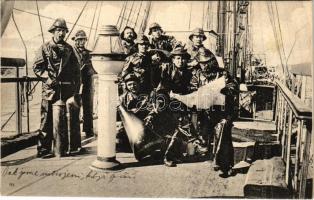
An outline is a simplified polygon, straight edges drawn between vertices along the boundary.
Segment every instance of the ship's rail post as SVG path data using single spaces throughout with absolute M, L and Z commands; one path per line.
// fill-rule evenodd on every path
M 291 92 L 285 85 L 278 81 L 276 81 L 277 93 L 276 112 L 277 138 L 279 143 L 280 141 L 282 148 L 282 158 L 286 166 L 285 169 L 285 182 L 292 190 L 295 197 L 300 198 L 305 198 L 306 189 L 308 174 L 308 170 L 310 163 L 310 153 L 312 133 L 312 112 L 311 107 L 307 106 L 299 97 Z
M 16 83 L 16 109 L 12 114 L 11 116 L 16 115 L 16 135 L 18 135 L 22 134 L 23 129 L 22 128 L 22 102 L 21 85 L 27 82 L 37 81 L 41 81 L 41 79 L 36 77 L 20 77 L 20 67 L 24 67 L 26 63 L 25 59 L 19 58 L 13 58 L 1 57 L 1 69 L 6 68 L 16 69 L 16 77 L 12 78 L 5 78 L 1 77 L 1 84 L 4 83 Z M 29 113 L 27 109 L 27 129 L 29 132 Z M 12 118 L 10 117 L 5 123 L 1 125 L 1 130 L 5 127 L 6 123 Z M 29 103 L 27 98 L 26 97 L 27 104 Z

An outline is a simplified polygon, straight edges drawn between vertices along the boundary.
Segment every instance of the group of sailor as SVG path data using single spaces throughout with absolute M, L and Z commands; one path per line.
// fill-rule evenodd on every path
M 137 35 L 132 27 L 126 27 L 121 34 L 122 43 L 127 57 L 122 71 L 120 75 L 121 90 L 120 101 L 127 111 L 131 112 L 143 120 L 146 126 L 149 126 L 165 138 L 172 138 L 169 140 L 165 139 L 164 145 L 163 160 L 166 166 L 172 167 L 184 157 L 184 151 L 180 150 L 183 144 L 192 141 L 198 141 L 193 143 L 196 150 L 199 154 L 208 154 L 209 148 L 215 133 L 219 135 L 219 148 L 216 144 L 216 149 L 211 151 L 214 152 L 216 168 L 218 168 L 223 172 L 223 176 L 228 176 L 233 165 L 233 151 L 231 135 L 232 120 L 235 118 L 235 100 L 238 90 L 237 82 L 222 68 L 220 68 L 216 57 L 210 50 L 205 47 L 203 43 L 207 38 L 204 32 L 201 28 L 195 28 L 189 36 L 190 45 L 186 48 L 184 43 L 176 40 L 173 36 L 166 35 L 161 26 L 157 23 L 152 23 L 149 27 L 148 33 L 149 37 L 142 34 Z M 180 103 L 180 108 L 172 105 L 176 102 L 170 95 L 170 93 L 185 95 L 195 92 L 202 86 L 223 76 L 226 78 L 226 86 L 220 92 L 226 96 L 226 103 L 224 107 L 218 106 L 213 109 L 207 109 L 197 110 L 197 121 L 193 122 L 191 115 L 193 109 L 187 108 L 184 104 Z M 158 118 L 167 116 L 165 112 L 171 115 L 168 121 L 170 126 L 170 121 L 174 121 L 175 128 L 169 132 L 169 130 L 161 130 L 156 126 L 163 126 L 159 123 Z M 147 155 L 140 155 L 143 157 Z
M 119 92 L 121 104 L 126 110 L 142 120 L 147 128 L 162 136 L 163 140 L 161 144 L 161 156 L 165 165 L 171 167 L 183 160 L 187 150 L 182 150 L 183 145 L 193 142 L 193 146 L 200 155 L 208 155 L 212 140 L 215 134 L 221 133 L 219 139 L 219 146 L 214 152 L 216 168 L 221 170 L 224 176 L 228 176 L 233 165 L 233 151 L 231 135 L 232 121 L 234 117 L 235 99 L 237 92 L 237 83 L 224 69 L 219 67 L 216 56 L 202 44 L 207 38 L 204 32 L 201 28 L 194 29 L 188 38 L 191 44 L 186 49 L 184 44 L 173 37 L 165 34 L 161 26 L 157 23 L 153 23 L 149 26 L 148 37 L 142 34 L 137 34 L 132 27 L 126 26 L 120 36 L 124 50 L 127 57 L 122 71 L 119 76 Z M 92 76 L 97 73 L 93 68 L 91 61 L 90 51 L 85 48 L 87 37 L 83 30 L 78 31 L 72 39 L 75 44 L 72 48 L 64 39 L 68 30 L 64 19 L 58 18 L 48 31 L 53 35 L 52 39 L 42 45 L 37 53 L 33 67 L 35 74 L 42 79 L 42 89 L 41 122 L 38 143 L 38 157 L 42 157 L 53 152 L 53 143 L 54 139 L 52 122 L 53 118 L 52 114 L 53 106 L 58 100 L 66 101 L 72 97 L 82 98 L 83 112 L 83 130 L 88 138 L 94 135 L 93 129 L 92 96 L 91 92 L 92 82 Z M 202 86 L 222 76 L 226 78 L 226 86 L 220 92 L 226 96 L 226 106 L 213 109 L 194 110 L 182 104 L 173 107 L 175 100 L 171 98 L 170 93 L 184 95 L 192 93 Z M 171 129 L 159 123 L 158 119 L 165 117 L 175 126 Z M 72 147 L 67 152 L 81 152 L 85 149 L 79 144 Z M 197 113 L 197 121 L 192 121 L 192 113 Z M 146 155 L 139 155 L 135 156 L 141 161 Z M 158 96 L 162 96 L 161 100 L 156 98 Z M 77 123 L 81 120 L 77 117 Z M 66 150 L 62 154 L 66 154 Z

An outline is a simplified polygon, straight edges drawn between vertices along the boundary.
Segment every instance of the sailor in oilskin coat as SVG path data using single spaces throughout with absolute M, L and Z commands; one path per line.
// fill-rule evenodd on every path
M 171 53 L 172 62 L 169 64 L 163 64 L 162 69 L 161 77 L 161 81 L 157 89 L 157 93 L 169 95 L 170 92 L 183 95 L 188 94 L 192 91 L 190 86 L 190 82 L 192 77 L 191 69 L 190 71 L 187 67 L 187 61 L 190 57 L 187 52 L 184 46 L 177 46 Z M 181 148 L 184 142 L 193 138 L 197 140 L 197 136 L 192 126 L 188 115 L 187 108 L 185 105 L 176 104 L 174 99 L 170 99 L 168 106 L 168 112 L 169 110 L 178 123 L 173 133 L 169 135 L 170 141 L 166 143 L 166 148 L 164 158 L 164 164 L 169 167 L 174 167 L 179 162 L 183 152 L 180 151 Z M 199 144 L 198 146 L 200 151 L 205 151 Z
M 152 67 L 152 60 L 151 55 L 148 51 L 149 46 L 149 42 L 148 38 L 144 35 L 139 35 L 135 41 L 136 46 L 137 44 L 138 51 L 132 55 L 126 58 L 126 62 L 125 63 L 122 71 L 120 75 L 123 80 L 125 78 L 124 77 L 130 73 L 134 74 L 139 80 L 139 93 L 144 94 L 150 94 L 153 90 L 153 88 L 157 87 L 157 86 L 159 82 L 159 78 L 157 78 L 161 75 L 157 73 L 154 73 L 154 69 Z
M 205 139 L 209 139 L 216 136 L 215 144 L 216 143 L 214 151 L 215 170 L 220 170 L 224 173 L 221 174 L 222 177 L 227 177 L 233 173 L 232 169 L 234 160 L 233 159 L 234 150 L 233 150 L 231 133 L 232 123 L 235 117 L 236 111 L 236 103 L 235 99 L 238 92 L 238 85 L 236 81 L 231 77 L 225 69 L 219 67 L 218 63 L 213 55 L 209 50 L 204 48 L 200 48 L 199 53 L 196 57 L 196 59 L 199 64 L 195 67 L 196 69 L 192 72 L 193 76 L 191 80 L 191 84 L 193 89 L 201 87 L 209 82 L 219 78 L 225 75 L 226 81 L 226 86 L 220 92 L 226 96 L 226 101 L 224 107 L 220 106 L 215 106 L 207 111 L 203 110 L 198 113 L 199 120 L 200 122 L 201 134 Z
M 137 51 L 135 43 L 135 39 L 137 38 L 137 35 L 133 28 L 126 26 L 122 32 L 121 32 L 120 36 L 122 43 L 123 49 L 124 47 L 124 51 L 127 56 L 131 55 Z
M 175 38 L 173 36 L 165 35 L 161 27 L 158 23 L 152 23 L 149 28 L 149 31 L 148 35 L 150 35 L 150 47 L 153 49 L 165 50 L 166 51 L 171 52 L 175 46 L 177 42 Z
M 172 62 L 162 64 L 161 80 L 159 84 L 157 89 L 159 92 L 168 93 L 171 91 L 178 94 L 182 94 L 182 95 L 190 93 L 190 83 L 192 76 L 192 72 L 187 66 L 187 61 L 190 57 L 187 52 L 184 48 L 183 46 L 178 46 L 171 52 Z
M 33 71 L 38 77 L 42 78 L 42 92 L 41 115 L 41 120 L 38 144 L 38 157 L 46 155 L 51 152 L 53 135 L 52 112 L 52 104 L 61 98 L 65 103 L 67 99 L 79 93 L 80 83 L 80 68 L 72 47 L 63 40 L 68 30 L 65 20 L 58 17 L 48 31 L 54 35 L 51 40 L 43 44 L 39 49 L 36 55 L 33 67 Z
M 192 32 L 189 37 L 189 39 L 191 42 L 189 46 L 188 47 L 188 52 L 191 57 L 191 59 L 188 64 L 189 67 L 193 67 L 197 65 L 198 64 L 195 58 L 198 54 L 200 48 L 205 48 L 203 44 L 203 43 L 207 38 L 204 33 L 203 29 L 199 28 L 195 28 Z
M 83 114 L 83 132 L 85 132 L 86 136 L 87 137 L 91 137 L 94 135 L 93 126 L 93 75 L 97 73 L 96 72 L 92 65 L 91 59 L 90 52 L 89 50 L 85 48 L 85 46 L 87 39 L 86 33 L 82 30 L 78 30 L 74 37 L 71 39 L 75 41 L 75 44 L 73 48 L 76 56 L 80 65 L 82 86 L 82 93 L 81 98 L 82 96 Z

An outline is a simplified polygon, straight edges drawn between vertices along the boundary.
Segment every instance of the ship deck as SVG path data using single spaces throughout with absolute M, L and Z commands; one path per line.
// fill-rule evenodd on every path
M 123 170 L 110 172 L 96 172 L 89 169 L 89 167 L 96 158 L 96 140 L 84 146 L 89 151 L 85 154 L 72 157 L 41 159 L 36 157 L 36 147 L 33 146 L 13 154 L 1 159 L 2 184 L 1 191 L 1 195 L 28 196 L 79 196 L 102 197 L 189 197 L 216 197 L 239 198 L 243 197 L 243 187 L 245 182 L 246 174 L 239 174 L 226 178 L 221 178 L 218 172 L 214 171 L 212 165 L 212 161 L 178 164 L 177 167 L 170 168 L 165 166 L 160 163 L 140 163 L 136 161 L 132 153 L 117 153 L 117 158 L 125 168 Z

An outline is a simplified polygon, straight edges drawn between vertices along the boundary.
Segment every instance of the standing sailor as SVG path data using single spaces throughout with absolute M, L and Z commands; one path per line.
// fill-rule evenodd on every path
M 92 65 L 90 53 L 90 51 L 84 47 L 87 41 L 87 37 L 85 32 L 83 30 L 79 30 L 72 39 L 76 42 L 73 48 L 76 56 L 80 65 L 81 72 L 82 88 L 82 94 L 83 116 L 83 132 L 85 132 L 86 136 L 87 137 L 91 137 L 94 135 L 93 126 L 93 75 L 97 73 L 96 72 Z
M 33 71 L 38 77 L 42 78 L 42 92 L 41 115 L 41 121 L 39 134 L 38 147 L 37 145 L 38 152 L 37 156 L 41 157 L 50 153 L 52 149 L 53 129 L 52 104 L 59 100 L 65 101 L 71 97 L 78 94 L 80 85 L 80 70 L 79 65 L 72 48 L 69 44 L 64 41 L 65 36 L 68 31 L 65 20 L 58 17 L 48 31 L 54 35 L 51 40 L 43 44 L 39 49 L 36 55 L 33 67 Z

